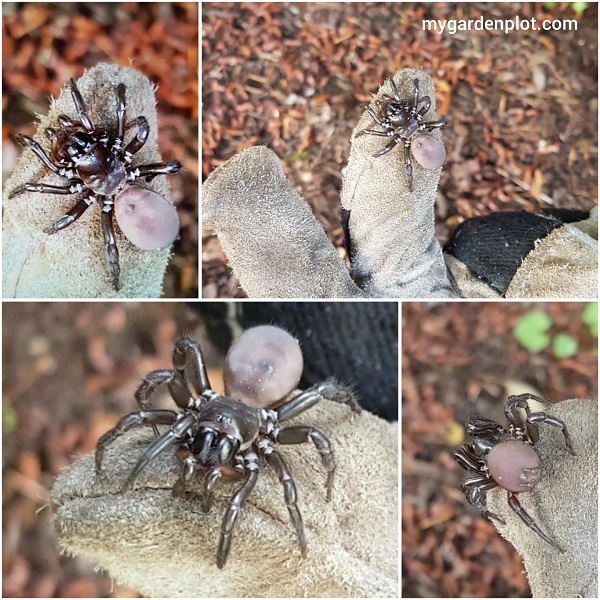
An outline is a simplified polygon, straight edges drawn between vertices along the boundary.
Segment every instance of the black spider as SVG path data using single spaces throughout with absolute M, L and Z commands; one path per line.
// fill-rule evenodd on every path
M 125 186 L 134 182 L 137 178 L 145 177 L 147 182 L 158 175 L 177 173 L 181 168 L 181 162 L 176 161 L 132 166 L 133 156 L 144 146 L 149 134 L 149 127 L 146 117 L 140 116 L 126 124 L 125 84 L 117 85 L 117 121 L 116 130 L 110 132 L 93 124 L 88 114 L 82 97 L 73 78 L 69 83 L 78 118 L 74 119 L 64 114 L 58 117 L 60 130 L 48 128 L 44 131 L 51 143 L 50 158 L 35 140 L 25 135 L 15 135 L 15 141 L 25 147 L 30 148 L 50 171 L 68 180 L 65 186 L 50 185 L 42 183 L 27 183 L 13 190 L 8 197 L 12 198 L 26 191 L 65 195 L 83 193 L 81 198 L 69 212 L 44 231 L 49 234 L 53 234 L 67 227 L 81 217 L 88 207 L 97 202 L 102 204 L 101 220 L 111 282 L 115 290 L 120 290 L 119 277 L 120 273 L 119 256 L 114 233 L 113 218 L 114 198 Z M 138 128 L 135 137 L 124 147 L 125 132 L 133 127 Z
M 407 175 L 409 190 L 413 192 L 413 170 L 409 150 L 412 150 L 416 160 L 425 168 L 436 168 L 442 165 L 445 159 L 445 151 L 442 144 L 431 136 L 424 136 L 423 140 L 428 147 L 415 154 L 415 150 L 411 148 L 414 139 L 425 131 L 429 131 L 447 126 L 446 120 L 423 122 L 423 117 L 429 110 L 431 106 L 431 100 L 427 95 L 419 99 L 419 86 L 418 79 L 414 78 L 414 94 L 412 100 L 403 100 L 400 96 L 393 78 L 389 78 L 392 95 L 384 94 L 383 101 L 376 101 L 377 112 L 367 105 L 362 106 L 384 130 L 365 129 L 358 131 L 355 136 L 368 135 L 391 138 L 388 144 L 373 154 L 376 158 L 389 152 L 398 144 L 402 142 L 404 146 L 404 161 Z
M 501 523 L 505 523 L 501 517 L 490 512 L 486 509 L 485 492 L 499 486 L 508 491 L 508 504 L 526 525 L 547 542 L 562 552 L 563 550 L 542 531 L 531 517 L 522 507 L 517 497 L 517 493 L 530 492 L 541 479 L 541 463 L 535 447 L 539 440 L 538 423 L 544 423 L 556 427 L 562 431 L 567 448 L 571 454 L 575 454 L 570 436 L 564 422 L 542 411 L 532 412 L 528 402 L 534 400 L 548 406 L 552 406 L 548 402 L 530 394 L 509 396 L 505 406 L 505 415 L 510 424 L 508 430 L 488 418 L 473 416 L 465 425 L 466 432 L 473 438 L 471 444 L 463 444 L 460 450 L 454 452 L 454 458 L 463 468 L 477 475 L 464 481 L 461 487 L 468 501 L 484 515 Z M 526 411 L 524 415 L 519 409 Z
M 327 500 L 331 498 L 335 465 L 331 444 L 325 435 L 311 426 L 282 426 L 282 422 L 303 413 L 324 398 L 347 403 L 353 411 L 360 412 L 360 408 L 350 391 L 331 380 L 314 386 L 273 408 L 260 408 L 245 404 L 235 398 L 221 395 L 211 390 L 200 345 L 187 338 L 176 341 L 173 356 L 173 369 L 155 371 L 148 374 L 136 392 L 136 398 L 141 409 L 122 418 L 115 427 L 100 438 L 95 454 L 96 476 L 102 477 L 102 463 L 106 447 L 122 434 L 136 427 L 153 427 L 157 437 L 145 450 L 135 465 L 123 487 L 122 492 L 132 489 L 138 476 L 152 460 L 173 444 L 188 455 L 183 461 L 181 474 L 173 489 L 174 495 L 185 496 L 187 485 L 199 471 L 206 474 L 201 505 L 205 513 L 210 509 L 216 484 L 222 479 L 244 482 L 231 498 L 223 518 L 217 555 L 217 565 L 220 569 L 225 565 L 231 545 L 232 533 L 242 505 L 255 486 L 262 458 L 274 469 L 283 485 L 285 500 L 302 555 L 307 551 L 302 518 L 296 503 L 297 494 L 294 480 L 275 444 L 298 444 L 311 441 L 318 451 L 327 474 L 326 486 Z M 158 385 L 166 384 L 179 410 L 147 410 L 148 400 Z M 275 365 L 267 347 L 262 357 L 254 356 L 249 359 L 259 368 L 258 376 L 264 381 L 275 368 L 275 377 L 286 377 L 286 365 Z M 237 375 L 239 381 L 230 381 L 231 385 L 252 389 L 247 382 L 247 369 Z M 169 425 L 168 429 L 160 435 L 156 425 Z M 289 395 L 295 387 L 294 383 L 285 395 Z

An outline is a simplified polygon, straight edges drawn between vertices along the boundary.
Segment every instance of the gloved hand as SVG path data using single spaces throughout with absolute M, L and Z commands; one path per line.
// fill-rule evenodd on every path
M 82 457 L 57 480 L 52 491 L 55 525 L 62 546 L 71 554 L 84 556 L 109 572 L 118 582 L 153 597 L 348 597 L 398 597 L 397 456 L 397 427 L 363 411 L 359 416 L 351 412 L 347 406 L 325 401 L 290 422 L 316 425 L 331 439 L 337 465 L 331 502 L 325 502 L 325 477 L 318 454 L 310 444 L 285 446 L 280 449 L 295 480 L 307 538 L 307 557 L 302 559 L 285 504 L 281 484 L 269 466 L 262 467 L 256 487 L 244 505 L 234 532 L 230 555 L 224 569 L 217 569 L 216 556 L 221 523 L 228 499 L 239 484 L 220 483 L 210 512 L 202 513 L 199 500 L 174 497 L 171 490 L 181 471 L 174 452 L 163 452 L 137 479 L 134 491 L 121 494 L 120 489 L 143 450 L 153 438 L 152 429 L 132 431 L 118 438 L 108 449 L 103 466 L 109 482 L 95 481 L 93 454 Z M 200 493 L 203 480 L 198 477 L 188 489 Z
M 414 192 L 410 193 L 400 145 L 383 156 L 373 157 L 373 153 L 387 144 L 388 139 L 368 135 L 353 138 L 342 191 L 342 207 L 351 211 L 349 223 L 355 284 L 342 261 L 307 205 L 286 180 L 278 157 L 265 147 L 250 148 L 216 169 L 205 182 L 203 189 L 203 220 L 205 225 L 215 231 L 235 273 L 249 297 L 450 297 L 455 295 L 450 286 L 440 246 L 434 237 L 434 205 L 441 169 L 425 169 L 413 160 Z M 419 81 L 420 96 L 431 97 L 431 107 L 424 117 L 426 121 L 434 120 L 435 106 L 433 80 L 423 72 L 406 69 L 394 76 L 401 98 L 413 98 L 415 78 Z M 373 119 L 366 110 L 354 131 L 375 127 Z M 370 105 L 375 109 L 375 101 L 391 91 L 389 80 L 380 89 Z M 430 134 L 440 140 L 439 131 Z
M 203 187 L 203 223 L 217 234 L 234 273 L 250 298 L 345 297 L 441 298 L 446 297 L 595 297 L 597 290 L 597 216 L 585 233 L 561 222 L 523 213 L 512 213 L 510 224 L 503 221 L 499 233 L 490 238 L 489 231 L 498 231 L 498 220 L 471 228 L 466 221 L 460 233 L 446 247 L 445 257 L 434 235 L 434 207 L 441 168 L 425 169 L 413 158 L 414 184 L 410 193 L 401 145 L 381 156 L 372 156 L 386 145 L 389 139 L 371 135 L 355 135 L 364 128 L 383 130 L 366 110 L 354 130 L 348 164 L 344 175 L 341 195 L 342 207 L 349 218 L 353 279 L 301 196 L 288 183 L 276 154 L 264 147 L 249 148 L 222 165 L 209 176 Z M 435 120 L 434 81 L 423 72 L 406 69 L 393 76 L 401 98 L 412 102 L 415 78 L 419 84 L 419 97 L 429 96 L 432 104 L 423 121 Z M 393 92 L 387 80 L 374 97 L 370 107 L 377 113 L 376 102 Z M 438 129 L 428 134 L 440 141 Z
M 523 559 L 533 596 L 539 598 L 581 597 L 598 598 L 598 531 L 597 527 L 598 475 L 598 403 L 590 400 L 568 400 L 552 405 L 546 412 L 564 421 L 570 433 L 576 455 L 571 455 L 566 449 L 562 433 L 554 428 L 541 425 L 541 440 L 536 446 L 541 458 L 542 478 L 532 492 L 518 495 L 523 507 L 549 537 L 557 542 L 565 551 L 560 553 L 528 528 L 508 506 L 506 491 L 496 488 L 487 493 L 487 510 L 500 516 L 507 522 L 504 526 L 492 521 L 500 533 L 513 544 Z
M 75 205 L 80 195 L 59 195 L 28 192 L 9 198 L 9 194 L 21 185 L 29 182 L 65 185 L 66 180 L 50 172 L 30 149 L 23 149 L 12 174 L 5 184 L 3 194 L 3 297 L 53 298 L 58 297 L 160 297 L 162 290 L 162 282 L 170 254 L 170 249 L 144 251 L 132 245 L 115 224 L 115 235 L 120 258 L 122 288 L 117 293 L 113 288 L 107 267 L 99 206 L 91 206 L 76 223 L 52 235 L 43 232 Z M 85 72 L 77 83 L 93 123 L 116 126 L 116 86 L 120 81 L 126 85 L 127 122 L 140 115 L 147 117 L 149 127 L 148 141 L 135 156 L 141 164 L 162 162 L 157 143 L 157 125 L 156 102 L 153 85 L 147 78 L 134 69 L 105 64 L 100 64 Z M 58 115 L 76 115 L 70 90 L 67 85 L 57 100 L 53 100 L 48 115 L 40 120 L 35 138 L 47 152 L 50 141 L 43 132 L 49 127 L 59 130 Z M 169 185 L 165 177 L 157 177 L 149 182 L 138 180 L 135 185 L 152 190 L 164 198 L 169 199 Z

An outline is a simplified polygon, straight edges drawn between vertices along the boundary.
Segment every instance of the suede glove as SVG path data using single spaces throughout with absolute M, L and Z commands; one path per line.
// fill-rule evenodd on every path
M 82 457 L 57 480 L 52 491 L 55 525 L 62 546 L 70 554 L 83 556 L 109 572 L 117 582 L 151 597 L 398 597 L 398 427 L 366 412 L 356 415 L 345 405 L 325 401 L 288 423 L 315 424 L 331 440 L 337 466 L 331 502 L 325 502 L 325 476 L 318 453 L 310 443 L 279 448 L 294 478 L 307 538 L 307 557 L 301 557 L 278 478 L 268 466 L 263 466 L 255 489 L 244 504 L 234 532 L 230 555 L 223 570 L 216 567 L 216 555 L 222 518 L 229 499 L 239 484 L 221 483 L 216 490 L 215 501 L 209 513 L 202 513 L 199 499 L 174 497 L 171 490 L 181 471 L 175 452 L 164 452 L 138 477 L 133 492 L 119 493 L 122 486 L 141 453 L 154 438 L 151 429 L 132 431 L 114 441 L 103 460 L 107 481 L 95 481 L 93 454 Z M 198 477 L 189 486 L 190 491 L 201 492 L 204 478 Z
M 352 277 L 299 193 L 290 187 L 277 156 L 264 146 L 247 149 L 214 170 L 203 186 L 203 223 L 215 232 L 233 271 L 249 297 L 295 298 L 348 297 L 433 298 L 468 297 L 552 298 L 597 296 L 597 214 L 580 217 L 586 222 L 580 227 L 553 218 L 512 212 L 510 220 L 466 223 L 443 251 L 434 236 L 434 207 L 441 168 L 425 169 L 412 157 L 414 176 L 413 192 L 409 189 L 401 144 L 383 156 L 372 156 L 387 144 L 388 139 L 371 135 L 355 135 L 364 128 L 383 130 L 366 110 L 355 128 L 341 192 L 342 213 L 347 222 L 351 248 Z M 435 120 L 434 82 L 425 72 L 406 69 L 393 76 L 401 98 L 411 102 L 417 78 L 421 97 L 430 96 L 432 106 L 423 116 L 424 121 Z M 377 112 L 377 102 L 393 91 L 387 80 L 369 104 Z M 441 142 L 439 129 L 428 134 Z
M 576 455 L 571 455 L 566 449 L 562 433 L 549 426 L 540 425 L 541 437 L 536 447 L 541 458 L 542 478 L 532 492 L 519 494 L 519 501 L 541 529 L 563 549 L 562 554 L 529 529 L 509 507 L 505 491 L 497 488 L 487 493 L 487 509 L 505 519 L 506 526 L 492 521 L 502 536 L 513 544 L 523 559 L 533 597 L 540 598 L 582 597 L 598 598 L 598 406 L 596 401 L 575 399 L 561 402 L 543 410 L 564 421 L 570 433 Z
M 3 194 L 3 298 L 53 298 L 160 297 L 162 290 L 162 282 L 170 254 L 170 249 L 142 251 L 127 240 L 115 222 L 115 233 L 121 268 L 121 288 L 118 292 L 113 289 L 108 271 L 98 206 L 91 206 L 76 223 L 50 236 L 43 231 L 75 205 L 80 195 L 61 195 L 26 192 L 12 198 L 8 197 L 11 191 L 28 182 L 65 185 L 66 180 L 50 172 L 30 149 L 23 149 L 12 174 L 5 184 Z M 162 162 L 157 143 L 157 123 L 156 102 L 153 84 L 137 70 L 106 64 L 100 64 L 87 70 L 77 83 L 93 123 L 114 129 L 116 121 L 116 85 L 121 82 L 126 86 L 127 122 L 140 115 L 147 117 L 149 127 L 148 141 L 136 155 L 136 164 Z M 59 130 L 58 116 L 62 114 L 77 117 L 70 90 L 67 85 L 57 100 L 53 100 L 47 116 L 41 118 L 34 138 L 44 150 L 49 151 L 49 141 L 43 130 L 49 127 Z M 169 185 L 165 177 L 157 177 L 148 182 L 143 179 L 136 180 L 136 186 L 149 189 L 169 200 Z
M 350 155 L 342 190 L 342 206 L 349 214 L 354 283 L 341 259 L 300 195 L 289 185 L 277 156 L 265 147 L 250 148 L 219 167 L 210 175 L 203 187 L 203 220 L 205 225 L 215 231 L 241 285 L 250 297 L 302 298 L 327 297 L 451 297 L 455 295 L 448 279 L 440 245 L 434 238 L 434 205 L 441 169 L 424 169 L 413 159 L 414 185 L 410 193 L 400 146 L 380 157 L 372 156 L 390 140 L 370 135 L 354 136 L 359 130 L 376 127 L 370 114 L 365 110 L 354 131 Z M 402 98 L 412 98 L 415 78 L 419 83 L 420 96 L 430 96 L 432 106 L 424 116 L 425 121 L 434 121 L 435 105 L 433 80 L 423 72 L 405 69 L 393 77 Z M 389 80 L 380 88 L 370 107 L 377 111 L 375 102 L 392 91 Z M 430 134 L 440 141 L 439 130 Z

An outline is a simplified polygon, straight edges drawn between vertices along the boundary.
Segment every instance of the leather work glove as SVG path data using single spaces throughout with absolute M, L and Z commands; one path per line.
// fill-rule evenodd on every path
M 277 156 L 264 146 L 245 150 L 216 169 L 203 185 L 203 223 L 215 232 L 234 272 L 249 297 L 298 298 L 341 297 L 440 298 L 461 297 L 594 297 L 597 291 L 597 217 L 584 232 L 562 222 L 529 215 L 543 221 L 531 230 L 529 221 L 519 222 L 519 212 L 504 234 L 496 237 L 492 252 L 487 252 L 489 229 L 483 228 L 462 252 L 464 235 L 454 238 L 444 254 L 434 235 L 434 207 L 441 168 L 425 169 L 412 157 L 414 185 L 410 192 L 401 144 L 385 154 L 374 157 L 390 140 L 376 135 L 356 135 L 364 129 L 383 130 L 365 109 L 353 133 L 349 158 L 343 179 L 341 202 L 351 246 L 352 277 L 304 200 L 289 184 Z M 432 105 L 423 116 L 424 121 L 435 121 L 434 82 L 425 72 L 405 69 L 393 77 L 401 99 L 411 102 L 414 96 L 414 79 L 418 81 L 419 97 L 429 96 Z M 370 108 L 378 114 L 378 101 L 393 94 L 390 82 L 386 81 L 372 100 Z M 436 129 L 427 134 L 441 142 L 440 132 Z M 525 236 L 526 240 L 515 248 L 512 242 Z
M 3 194 L 3 297 L 33 298 L 156 297 L 161 296 L 163 279 L 170 255 L 170 249 L 143 251 L 129 242 L 116 223 L 114 227 L 120 262 L 120 292 L 114 290 L 108 273 L 104 239 L 101 225 L 100 206 L 92 205 L 75 223 L 51 235 L 43 231 L 76 205 L 82 194 L 60 195 L 27 191 L 9 199 L 10 192 L 28 182 L 65 186 L 67 180 L 51 172 L 29 148 L 23 148 L 12 174 L 5 183 Z M 154 85 L 137 70 L 106 64 L 100 64 L 87 70 L 77 83 L 93 123 L 108 127 L 116 127 L 116 85 L 123 82 L 126 87 L 126 122 L 142 115 L 148 119 L 149 135 L 144 146 L 135 155 L 135 164 L 162 162 L 158 147 L 156 102 Z M 77 116 L 68 84 L 57 99 L 53 100 L 47 116 L 41 118 L 34 139 L 48 152 L 50 143 L 44 131 L 48 126 L 60 131 L 59 115 Z M 165 177 L 159 176 L 148 182 L 143 178 L 136 180 L 136 186 L 152 190 L 170 202 L 169 185 Z
M 217 568 L 216 559 L 221 523 L 228 500 L 240 483 L 222 483 L 216 488 L 214 504 L 208 513 L 202 512 L 199 497 L 182 499 L 171 494 L 181 468 L 174 451 L 164 451 L 137 479 L 133 492 L 119 492 L 140 454 L 154 438 L 151 428 L 131 431 L 117 439 L 108 449 L 103 464 L 107 480 L 95 481 L 93 454 L 82 457 L 59 478 L 52 489 L 52 504 L 55 511 L 55 525 L 61 544 L 68 553 L 85 557 L 107 571 L 120 584 L 139 590 L 146 597 L 398 597 L 398 484 L 398 427 L 364 411 L 358 416 L 345 405 L 324 401 L 288 423 L 314 424 L 331 439 L 337 465 L 331 502 L 326 502 L 325 476 L 318 453 L 311 444 L 279 446 L 295 481 L 307 538 L 307 557 L 302 558 L 287 511 L 282 488 L 275 473 L 266 465 L 261 468 L 256 487 L 243 506 L 233 536 L 231 551 L 223 569 Z M 190 491 L 201 492 L 203 480 L 200 476 L 189 484 Z
M 506 526 L 492 521 L 500 534 L 512 543 L 523 559 L 533 597 L 540 598 L 580 597 L 598 598 L 598 406 L 596 401 L 576 399 L 560 402 L 545 411 L 565 422 L 572 438 L 575 457 L 566 450 L 562 432 L 551 427 L 540 425 L 541 437 L 536 447 L 541 459 L 542 477 L 532 492 L 519 494 L 519 502 L 542 530 L 565 551 L 559 552 L 533 532 L 508 506 L 506 491 L 496 487 L 487 493 L 487 510 L 500 516 L 506 521 Z

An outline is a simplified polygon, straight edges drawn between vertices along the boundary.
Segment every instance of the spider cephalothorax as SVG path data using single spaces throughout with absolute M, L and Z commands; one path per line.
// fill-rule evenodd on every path
M 360 412 L 360 408 L 349 390 L 330 379 L 290 398 L 274 408 L 262 408 L 248 405 L 231 396 L 221 395 L 211 390 L 200 345 L 187 338 L 176 341 L 173 356 L 173 369 L 155 371 L 148 374 L 136 392 L 136 398 L 141 409 L 122 418 L 115 427 L 102 436 L 98 443 L 95 458 L 97 476 L 102 476 L 102 461 L 107 446 L 119 436 L 135 427 L 152 426 L 157 437 L 145 450 L 129 475 L 122 491 L 131 489 L 139 474 L 154 458 L 173 445 L 184 455 L 181 474 L 173 489 L 175 495 L 184 496 L 189 482 L 199 473 L 205 474 L 201 506 L 206 513 L 212 505 L 214 488 L 221 479 L 243 482 L 231 499 L 224 515 L 217 555 L 217 564 L 220 569 L 225 565 L 230 549 L 232 534 L 241 506 L 255 486 L 263 459 L 273 468 L 283 486 L 285 500 L 301 551 L 305 556 L 306 542 L 302 519 L 296 501 L 296 487 L 285 461 L 274 444 L 298 444 L 311 441 L 318 451 L 327 474 L 326 487 L 327 501 L 331 498 L 335 465 L 331 444 L 322 432 L 310 426 L 283 426 L 282 422 L 303 413 L 324 398 L 348 404 L 353 411 Z M 179 411 L 147 409 L 147 402 L 157 386 L 166 383 Z M 255 353 L 249 359 L 259 368 L 258 376 L 261 381 L 273 375 L 278 378 L 279 367 L 285 371 L 285 364 L 274 367 L 273 356 L 259 357 Z M 232 386 L 248 387 L 248 372 L 242 373 L 240 382 L 233 381 L 230 368 L 229 381 Z M 160 434 L 156 425 L 168 425 L 168 429 Z M 291 378 L 292 386 L 285 395 L 289 396 L 295 386 Z M 245 332 L 245 336 L 255 335 L 252 329 Z
M 82 216 L 88 207 L 97 202 L 102 206 L 101 221 L 111 282 L 115 290 L 120 289 L 119 277 L 120 273 L 119 256 L 114 233 L 113 212 L 116 196 L 139 177 L 149 181 L 156 176 L 179 172 L 182 164 L 176 160 L 166 163 L 133 165 L 133 157 L 143 147 L 149 136 L 148 120 L 142 115 L 126 124 L 125 85 L 121 83 L 116 86 L 116 126 L 113 132 L 94 125 L 75 82 L 72 78 L 69 85 L 78 118 L 72 118 L 63 114 L 58 117 L 59 129 L 48 128 L 44 131 L 50 142 L 51 149 L 49 157 L 40 144 L 30 137 L 23 135 L 14 136 L 17 142 L 33 151 L 47 169 L 66 179 L 68 183 L 62 186 L 39 183 L 27 183 L 14 189 L 8 197 L 12 198 L 27 191 L 33 192 L 66 195 L 83 194 L 75 206 L 65 215 L 44 231 L 49 234 L 54 234 L 70 225 Z M 178 225 L 175 209 L 166 201 L 150 190 L 135 187 L 137 198 L 128 200 L 130 207 L 134 203 L 160 206 L 166 217 L 161 221 L 168 221 L 169 232 L 159 232 L 171 240 L 165 245 L 170 245 L 177 233 Z M 135 137 L 125 145 L 125 132 L 136 127 Z M 158 245 L 165 242 L 164 236 Z M 163 203 L 168 204 L 166 211 Z
M 504 520 L 499 516 L 487 511 L 484 493 L 496 487 L 500 487 L 508 491 L 508 504 L 526 525 L 547 542 L 560 551 L 563 550 L 543 532 L 528 513 L 522 507 L 516 494 L 531 491 L 541 479 L 541 462 L 535 447 L 539 440 L 538 424 L 544 423 L 560 429 L 563 434 L 566 447 L 571 454 L 575 454 L 570 436 L 564 422 L 542 411 L 532 412 L 528 402 L 533 400 L 550 407 L 548 402 L 530 394 L 509 397 L 505 406 L 505 412 L 509 425 L 508 430 L 490 419 L 474 416 L 465 425 L 466 431 L 472 438 L 471 443 L 462 445 L 460 449 L 453 454 L 455 459 L 465 470 L 478 474 L 464 481 L 461 488 L 470 504 L 479 510 L 485 516 L 504 524 Z
M 392 150 L 397 144 L 402 143 L 404 147 L 404 160 L 409 190 L 413 191 L 413 170 L 410 155 L 410 150 L 419 164 L 425 168 L 430 169 L 440 167 L 445 161 L 445 150 L 440 141 L 422 132 L 444 127 L 449 124 L 444 120 L 436 121 L 423 121 L 425 115 L 431 107 L 431 99 L 427 96 L 419 98 L 419 86 L 418 79 L 414 79 L 414 88 L 413 97 L 408 100 L 401 98 L 394 79 L 390 78 L 391 95 L 383 94 L 383 100 L 375 102 L 377 111 L 366 105 L 363 107 L 383 130 L 365 129 L 358 131 L 355 136 L 368 135 L 391 138 L 388 144 L 373 154 L 374 157 L 382 156 Z

